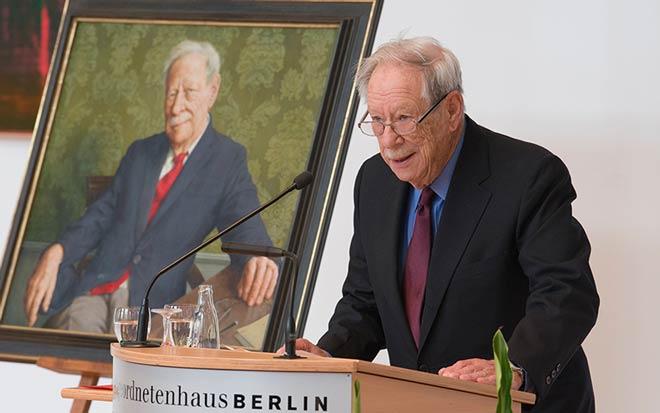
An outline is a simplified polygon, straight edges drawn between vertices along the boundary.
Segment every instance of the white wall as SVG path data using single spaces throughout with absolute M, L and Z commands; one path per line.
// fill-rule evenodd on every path
M 573 209 L 590 236 L 593 252 L 591 261 L 601 297 L 600 317 L 585 346 L 591 365 L 599 412 L 652 412 L 660 357 L 656 348 L 660 335 L 656 317 L 660 309 L 655 299 L 660 283 L 653 259 L 660 250 L 660 221 L 656 212 L 660 197 L 657 181 L 660 176 L 660 83 L 656 76 L 660 71 L 660 5 L 653 0 L 517 1 L 512 0 L 448 2 L 386 0 L 376 41 L 379 45 L 407 29 L 409 35 L 432 35 L 454 50 L 463 65 L 466 107 L 474 120 L 492 129 L 549 147 L 567 163 L 579 196 Z M 359 164 L 377 150 L 375 143 L 355 130 L 351 144 L 321 266 L 316 293 L 305 334 L 313 340 L 321 336 L 338 297 L 347 265 L 347 249 L 351 234 L 352 186 Z M 58 399 L 59 388 L 75 384 L 74 377 L 51 374 L 30 365 L 0 363 L 0 399 L 5 406 L 17 407 L 31 402 L 30 411 L 63 411 L 68 404 Z M 28 142 L 3 139 L 0 144 L 0 239 L 6 238 L 27 154 Z M 110 411 L 107 407 L 92 410 Z

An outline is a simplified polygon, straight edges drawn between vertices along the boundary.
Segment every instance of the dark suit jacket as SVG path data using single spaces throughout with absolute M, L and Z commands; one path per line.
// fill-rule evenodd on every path
M 495 133 L 478 125 L 466 116 L 464 142 L 450 186 L 432 249 L 421 326 L 420 349 L 416 348 L 405 315 L 401 292 L 403 265 L 400 258 L 404 209 L 410 186 L 398 180 L 378 154 L 366 161 L 358 174 L 355 189 L 354 235 L 351 243 L 349 271 L 343 289 L 343 295 L 329 324 L 329 330 L 318 343 L 333 356 L 372 360 L 380 349 L 387 347 L 392 365 L 435 373 L 441 368 L 467 358 L 492 359 L 492 336 L 500 325 L 509 344 L 511 360 L 526 370 L 529 387 L 539 397 L 533 412 L 585 412 L 594 410 L 593 392 L 587 362 L 580 345 L 595 323 L 599 301 L 589 263 L 590 245 L 581 226 L 572 216 L 571 203 L 576 197 L 567 169 L 558 158 L 543 148 Z
M 162 133 L 134 142 L 121 161 L 109 189 L 88 208 L 81 219 L 69 226 L 59 241 L 64 247 L 64 259 L 59 272 L 55 293 L 49 313 L 53 313 L 67 306 L 75 296 L 84 294 L 97 285 L 119 278 L 127 266 L 131 268 L 129 301 L 130 305 L 139 305 L 149 283 L 160 269 L 199 244 L 213 228 L 223 229 L 236 220 L 259 205 L 254 185 L 247 169 L 245 149 L 241 145 L 218 133 L 209 125 L 195 148 L 190 154 L 182 171 L 168 193 L 151 223 L 147 226 L 147 218 L 161 170 L 170 147 L 168 137 Z M 192 263 L 190 259 L 165 274 L 154 286 L 150 295 L 151 306 L 158 307 L 174 301 L 185 293 L 186 274 Z M 260 218 L 253 217 L 223 239 L 239 242 L 270 245 L 270 240 Z M 96 248 L 94 258 L 81 275 L 76 271 L 75 264 Z

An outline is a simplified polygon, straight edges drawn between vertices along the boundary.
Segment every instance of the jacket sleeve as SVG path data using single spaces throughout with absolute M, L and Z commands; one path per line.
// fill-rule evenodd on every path
M 223 194 L 222 207 L 218 209 L 218 214 L 216 220 L 216 227 L 221 231 L 248 213 L 259 207 L 260 203 L 257 196 L 257 191 L 247 167 L 246 152 L 244 147 L 237 145 L 236 156 L 233 157 L 232 174 L 227 176 L 226 189 Z M 260 215 L 256 215 L 245 222 L 221 238 L 224 241 L 244 243 L 256 245 L 271 246 L 272 242 L 268 234 L 263 221 Z M 252 257 L 240 255 L 231 255 L 232 266 L 238 270 Z
M 122 159 L 109 188 L 103 193 L 86 210 L 81 218 L 67 227 L 57 242 L 63 246 L 64 252 L 63 264 L 70 265 L 77 262 L 98 246 L 101 240 L 115 220 L 117 200 L 122 187 L 121 183 L 128 171 L 135 155 L 135 143 L 129 147 L 126 154 Z
M 354 232 L 350 247 L 350 256 L 348 274 L 342 289 L 342 296 L 329 323 L 329 329 L 319 340 L 318 345 L 335 357 L 356 358 L 371 361 L 381 349 L 385 348 L 385 340 L 382 326 L 369 276 L 368 266 L 362 245 L 360 229 L 360 187 L 362 183 L 363 168 L 357 175 L 354 193 Z
M 591 270 L 589 266 L 590 244 L 582 227 L 572 215 L 571 203 L 576 197 L 568 171 L 563 163 L 554 155 L 548 154 L 537 166 L 534 174 L 522 197 L 516 231 L 520 265 L 529 280 L 529 291 L 525 314 L 514 330 L 509 340 L 510 356 L 512 361 L 525 369 L 529 383 L 541 400 L 547 394 L 553 383 L 567 364 L 595 323 L 599 305 L 599 299 Z

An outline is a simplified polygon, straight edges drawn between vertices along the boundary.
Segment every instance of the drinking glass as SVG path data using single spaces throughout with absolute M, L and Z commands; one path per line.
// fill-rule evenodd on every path
M 170 325 L 169 329 L 171 336 L 173 345 L 183 347 L 191 347 L 193 343 L 193 327 L 199 306 L 195 304 L 174 304 L 165 306 L 166 309 L 181 310 L 170 315 L 169 320 Z
M 170 327 L 172 326 L 169 321 L 171 316 L 181 311 L 181 308 L 170 308 L 166 305 L 163 309 L 152 309 L 151 311 L 155 313 L 160 314 L 163 320 L 163 338 L 160 346 L 166 347 L 170 347 L 174 346 L 174 344 Z
M 137 338 L 137 331 L 140 308 L 138 305 L 133 307 L 116 307 L 114 311 L 114 315 L 113 319 L 114 323 L 114 331 L 117 338 L 120 342 L 125 341 L 135 341 Z M 147 329 L 150 330 L 150 318 Z

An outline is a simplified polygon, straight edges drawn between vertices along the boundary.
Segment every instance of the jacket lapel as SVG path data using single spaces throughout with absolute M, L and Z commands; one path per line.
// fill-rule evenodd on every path
M 159 177 L 169 149 L 169 142 L 167 136 L 163 133 L 156 146 L 156 148 L 152 153 L 148 153 L 146 158 L 143 184 L 141 194 L 138 200 L 136 234 L 136 239 L 140 239 L 146 228 L 147 224 L 148 214 L 152 203 Z
M 374 251 L 379 252 L 374 270 L 385 299 L 380 304 L 390 308 L 387 314 L 395 319 L 390 321 L 397 326 L 405 326 L 405 331 L 401 331 L 401 338 L 411 350 L 415 352 L 415 343 L 406 318 L 401 289 L 403 265 L 401 254 L 402 230 L 404 226 L 404 215 L 410 188 L 410 184 L 400 181 L 384 163 L 383 167 L 387 169 L 387 181 L 377 188 L 378 196 L 373 198 L 376 203 L 369 208 L 370 218 L 375 229 L 373 233 Z M 382 251 L 390 251 L 391 253 L 383 254 Z
M 167 194 L 163 202 L 160 206 L 149 227 L 156 226 L 172 205 L 179 199 L 193 179 L 202 172 L 206 163 L 210 158 L 210 154 L 214 152 L 208 149 L 213 144 L 212 135 L 213 134 L 210 123 L 193 152 L 189 154 L 182 170 Z
M 433 244 L 426 288 L 420 335 L 420 352 L 424 345 L 458 264 L 491 197 L 491 193 L 480 186 L 490 173 L 487 143 L 482 137 L 476 124 L 466 115 L 465 131 L 463 147 L 457 162 Z

